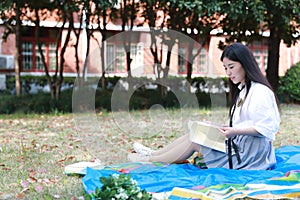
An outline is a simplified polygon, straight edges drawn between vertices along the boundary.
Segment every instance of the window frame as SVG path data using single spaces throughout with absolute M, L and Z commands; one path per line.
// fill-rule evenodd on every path
M 192 74 L 197 75 L 206 75 L 208 72 L 208 52 L 206 48 L 204 47 L 203 47 L 200 52 L 193 61 L 192 66 L 193 69 Z M 178 48 L 178 64 L 177 62 L 178 68 L 178 74 L 182 75 L 186 75 L 187 74 L 188 62 L 188 53 L 187 49 L 188 49 L 187 45 L 183 45 L 179 47 Z M 204 65 L 206 66 L 204 71 L 200 69 L 202 68 L 201 63 L 202 62 L 201 58 L 205 53 L 205 61 Z M 184 51 L 185 60 L 179 51 L 183 50 L 184 48 L 185 52 Z M 185 67 L 180 67 L 184 65 L 180 64 L 181 60 L 184 60 L 185 62 Z M 192 50 L 193 56 L 195 52 L 196 51 L 198 50 L 193 48 L 193 52 Z M 206 51 L 203 53 L 201 52 Z
M 37 63 L 37 58 L 40 57 L 38 50 L 37 42 L 36 41 L 34 35 L 32 35 L 33 33 L 30 34 L 33 36 L 24 36 L 20 38 L 21 42 L 21 44 L 19 48 L 20 52 L 20 59 L 19 57 L 20 68 L 21 72 L 45 72 L 44 66 L 42 69 L 40 69 L 38 68 Z M 51 57 L 50 53 L 51 49 L 50 47 L 51 43 L 53 43 L 57 45 L 59 45 L 59 51 L 60 49 L 60 43 L 57 43 L 55 38 L 45 37 L 41 37 L 39 38 L 40 42 L 45 44 L 44 57 L 45 55 L 45 61 L 49 72 L 54 72 L 55 70 L 55 68 L 51 68 L 50 65 L 50 61 Z M 30 43 L 31 43 L 31 54 L 32 58 L 31 63 L 31 69 L 24 69 L 23 62 L 23 44 L 27 42 Z
M 113 53 L 112 60 L 113 66 L 111 67 L 106 67 L 105 72 L 109 74 L 126 73 L 128 68 L 126 60 L 126 53 L 123 44 L 118 42 L 116 43 L 107 43 L 106 46 L 106 55 L 105 53 L 106 59 L 106 66 L 108 66 L 108 53 Z M 131 45 L 131 49 L 130 53 L 132 54 L 134 51 L 135 55 L 130 55 L 132 60 L 132 61 L 131 65 L 136 63 L 133 63 L 138 56 L 139 50 L 140 52 L 139 48 L 138 43 L 132 43 Z M 108 52 L 107 50 L 109 45 L 111 47 L 113 48 L 113 51 Z M 119 64 L 118 60 L 122 60 L 122 63 L 124 63 L 124 66 Z M 122 56 L 120 59 L 118 56 L 121 52 Z M 106 70 L 109 69 L 111 70 Z
M 252 52 L 257 62 L 259 67 L 264 74 L 266 73 L 268 60 L 268 47 L 267 40 L 264 40 L 260 41 L 254 41 L 248 45 L 249 48 Z M 257 50 L 260 53 L 256 53 Z M 256 58 L 259 57 L 259 59 Z

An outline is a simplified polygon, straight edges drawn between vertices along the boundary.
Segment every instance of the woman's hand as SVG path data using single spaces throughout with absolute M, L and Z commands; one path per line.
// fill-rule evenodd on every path
M 238 133 L 237 129 L 236 129 L 232 127 L 223 127 L 219 128 L 221 135 L 222 135 L 227 138 L 230 138 L 235 136 L 239 134 Z

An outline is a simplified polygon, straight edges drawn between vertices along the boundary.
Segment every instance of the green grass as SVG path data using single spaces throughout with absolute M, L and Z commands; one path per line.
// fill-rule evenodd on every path
M 81 161 L 90 161 L 98 158 L 105 164 L 112 164 L 125 162 L 127 153 L 131 151 L 131 145 L 133 141 L 137 140 L 156 148 L 162 147 L 186 131 L 185 123 L 189 120 L 208 120 L 223 124 L 227 119 L 227 109 L 220 108 L 212 110 L 207 109 L 193 110 L 166 110 L 135 111 L 130 113 L 96 113 L 96 115 L 84 114 L 59 114 L 39 115 L 29 114 L 0 115 L 0 199 L 79 199 L 83 197 L 84 193 L 81 181 L 81 177 L 64 175 L 64 166 Z M 300 135 L 300 105 L 282 105 L 282 120 L 280 131 L 274 144 L 276 148 L 283 145 L 299 145 Z

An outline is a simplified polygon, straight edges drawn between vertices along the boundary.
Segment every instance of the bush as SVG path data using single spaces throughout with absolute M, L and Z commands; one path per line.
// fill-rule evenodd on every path
M 42 89 L 45 88 L 49 87 L 48 84 L 47 80 L 45 76 L 33 76 L 27 75 L 29 76 L 23 76 L 21 77 L 22 93 L 25 94 L 33 93 L 32 91 L 36 90 L 42 92 Z M 6 79 L 6 89 L 5 93 L 14 93 L 15 89 L 15 77 L 13 76 L 7 76 Z M 64 86 L 70 88 L 74 85 L 75 78 L 73 77 L 64 77 L 64 82 L 63 80 L 62 86 Z
M 298 63 L 287 70 L 286 74 L 282 77 L 280 79 L 280 85 L 278 89 L 278 96 L 281 102 L 294 103 L 299 103 L 300 101 L 300 81 L 299 77 L 300 71 L 300 62 Z
M 29 86 L 27 90 L 19 97 L 14 96 L 16 95 L 6 94 L 0 95 L 0 114 L 21 113 L 48 113 L 55 112 L 68 113 L 72 112 L 72 105 L 73 87 L 71 87 L 73 79 L 63 81 L 71 86 L 69 88 L 61 92 L 59 100 L 53 100 L 49 93 L 39 92 L 34 94 L 30 93 L 27 93 L 30 89 L 32 82 L 39 85 L 46 85 L 47 83 L 42 81 L 42 78 L 31 77 L 27 77 L 22 81 L 26 82 L 25 86 Z M 154 105 L 158 104 L 166 108 L 178 108 L 185 106 L 193 105 L 193 101 L 189 102 L 185 92 L 182 88 L 182 82 L 183 78 L 172 77 L 170 81 L 172 87 L 163 98 L 159 89 L 148 89 L 144 86 L 152 81 L 145 78 L 138 80 L 139 81 L 146 84 L 141 87 L 136 89 L 129 99 L 124 99 L 121 95 L 118 100 L 122 105 L 125 104 L 126 109 L 133 110 L 149 109 Z M 222 78 L 217 79 L 207 78 L 194 78 L 192 84 L 195 88 L 196 86 L 195 94 L 199 104 L 199 107 L 211 107 L 211 98 L 210 91 L 215 95 L 219 93 L 224 94 L 226 87 L 226 81 Z M 105 111 L 111 111 L 111 97 L 113 92 L 113 88 L 104 90 L 99 88 L 99 85 L 95 92 L 95 105 L 88 105 L 90 110 L 95 109 L 98 111 L 104 110 Z M 114 77 L 106 79 L 113 86 L 117 84 L 118 77 Z M 83 98 L 88 97 L 91 91 L 83 90 L 80 94 Z M 12 90 L 14 83 L 13 76 L 7 82 L 11 91 Z M 215 93 L 211 90 L 215 88 L 220 88 L 220 90 Z M 181 97 L 186 101 L 180 102 L 180 98 L 178 99 L 176 95 Z M 221 101 L 225 101 L 223 97 Z M 122 94 L 122 89 L 119 90 Z M 186 105 L 181 105 L 183 103 Z
M 14 95 L 0 95 L 0 114 L 24 113 L 26 114 L 31 113 L 37 113 L 39 114 L 44 113 L 59 112 L 68 113 L 72 112 L 72 90 L 67 90 L 62 92 L 59 100 L 52 100 L 49 93 L 26 94 L 20 96 L 19 98 Z

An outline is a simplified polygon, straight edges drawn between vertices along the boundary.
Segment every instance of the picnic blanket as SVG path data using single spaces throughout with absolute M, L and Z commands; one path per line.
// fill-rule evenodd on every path
M 137 181 L 139 187 L 153 193 L 157 199 L 168 196 L 169 200 L 186 199 L 234 199 L 248 197 L 259 199 L 270 199 L 295 198 L 300 197 L 300 146 L 284 146 L 276 149 L 277 163 L 272 170 L 232 170 L 220 168 L 200 169 L 193 165 L 188 163 L 184 164 L 148 163 L 126 163 L 108 166 L 101 169 L 86 168 L 85 175 L 82 179 L 83 187 L 87 193 L 93 193 L 97 187 L 101 188 L 101 184 L 99 178 L 103 176 L 107 177 L 112 174 L 119 173 L 129 173 L 133 179 Z

